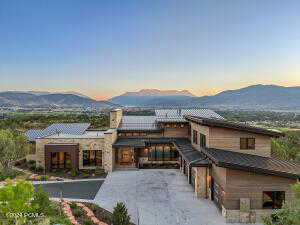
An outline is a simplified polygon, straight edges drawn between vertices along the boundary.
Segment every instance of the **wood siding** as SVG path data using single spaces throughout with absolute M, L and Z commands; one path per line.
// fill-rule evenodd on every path
M 191 142 L 193 147 L 199 150 L 200 148 L 200 133 L 205 135 L 206 137 L 206 146 L 209 147 L 210 135 L 210 128 L 206 126 L 204 126 L 191 122 L 191 131 L 196 130 L 198 133 L 197 137 L 198 143 L 196 144 L 193 143 L 193 137 L 191 137 Z M 193 136 L 193 132 L 191 132 L 192 134 Z
M 223 202 L 225 209 L 238 210 L 240 207 L 240 198 L 250 198 L 250 205 L 251 209 L 262 209 L 262 201 L 263 191 L 285 191 L 285 200 L 290 201 L 293 197 L 291 190 L 290 185 L 295 183 L 297 180 L 270 175 L 259 174 L 243 171 L 224 168 L 217 167 L 213 164 L 212 170 L 212 174 L 215 181 L 220 185 L 225 192 Z
M 238 152 L 251 154 L 270 157 L 271 153 L 271 139 L 269 136 L 258 134 L 251 133 L 229 129 L 224 128 L 210 127 L 209 132 L 210 132 L 209 139 L 209 143 L 207 146 L 211 148 L 215 148 L 234 151 Z M 255 149 L 251 150 L 241 150 L 240 147 L 240 138 L 255 138 Z

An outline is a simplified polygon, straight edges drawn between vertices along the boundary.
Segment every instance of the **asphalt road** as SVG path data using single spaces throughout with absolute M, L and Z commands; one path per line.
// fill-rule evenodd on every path
M 38 184 L 34 185 L 36 190 L 37 189 L 39 185 L 42 185 L 44 189 L 49 195 L 51 197 L 60 198 L 62 193 L 62 197 L 65 198 L 80 199 L 84 199 L 93 200 L 95 196 L 99 190 L 104 181 L 105 180 L 96 180 L 98 181 L 92 180 L 94 181 L 86 181 L 64 182 L 52 183 L 44 184 Z

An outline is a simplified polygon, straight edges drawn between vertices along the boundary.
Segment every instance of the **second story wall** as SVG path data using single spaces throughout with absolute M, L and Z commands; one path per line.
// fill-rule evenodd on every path
M 214 127 L 210 127 L 209 132 L 210 133 L 209 138 L 209 148 L 215 148 L 234 151 L 238 152 L 251 154 L 263 156 L 267 156 L 267 157 L 271 156 L 271 138 L 266 135 L 257 134 L 241 131 L 230 129 Z M 246 141 L 245 139 L 254 139 L 254 149 L 241 149 L 241 139 L 242 138 Z
M 215 127 L 204 126 L 196 123 L 191 122 L 191 143 L 196 149 L 200 149 L 204 142 L 206 147 L 210 148 L 214 148 L 227 150 L 257 155 L 264 156 L 268 157 L 271 156 L 271 140 L 270 136 L 259 134 L 251 133 L 244 131 L 240 131 L 232 129 Z M 240 142 L 247 141 L 254 143 L 254 149 L 243 149 Z

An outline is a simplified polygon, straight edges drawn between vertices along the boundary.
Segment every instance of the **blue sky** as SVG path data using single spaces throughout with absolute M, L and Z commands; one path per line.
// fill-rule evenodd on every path
M 205 1 L 197 0 L 112 0 L 108 1 L 100 0 L 0 0 L 0 91 L 15 90 L 78 91 L 96 98 L 101 99 L 120 94 L 125 91 L 134 91 L 143 88 L 176 89 L 187 89 L 197 95 L 214 94 L 225 89 L 234 89 L 257 83 L 274 84 L 289 86 L 300 85 L 300 21 L 299 17 L 300 1 L 260 0 L 209 0 Z

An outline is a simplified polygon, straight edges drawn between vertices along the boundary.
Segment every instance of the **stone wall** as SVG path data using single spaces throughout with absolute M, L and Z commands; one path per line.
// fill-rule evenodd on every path
M 116 110 L 112 110 L 110 113 L 110 128 L 115 129 L 116 127 L 117 129 L 122 119 L 122 109 L 114 109 Z
M 193 167 L 192 170 L 194 170 L 196 176 L 195 177 L 195 193 L 198 198 L 207 198 L 207 188 L 206 190 L 207 184 L 206 185 L 207 177 L 207 168 L 205 167 Z
M 41 166 L 45 168 L 45 145 L 48 144 L 62 144 L 66 143 L 79 144 L 79 169 L 83 169 L 83 155 L 82 151 L 85 150 L 102 150 L 102 158 L 103 160 L 102 165 L 106 164 L 105 163 L 104 154 L 105 144 L 104 138 L 100 138 L 98 137 L 96 138 L 41 138 L 36 140 L 36 162 L 37 166 Z
M 106 131 L 104 135 L 105 135 L 105 142 L 104 161 L 104 168 L 106 172 L 112 172 L 115 166 L 115 150 L 112 146 L 112 144 L 116 141 L 117 137 L 117 130 L 115 129 L 110 129 Z

